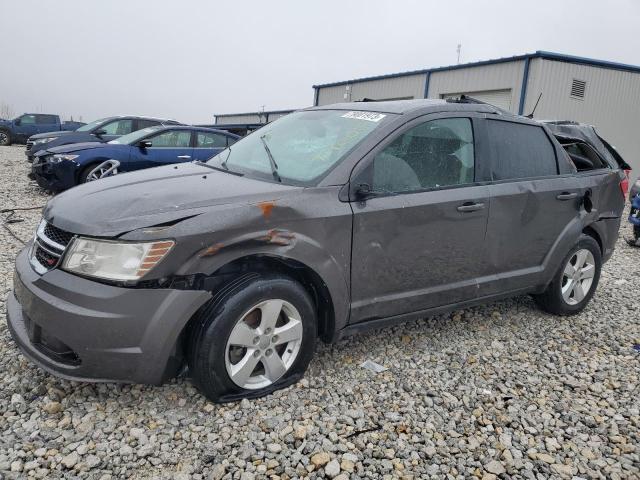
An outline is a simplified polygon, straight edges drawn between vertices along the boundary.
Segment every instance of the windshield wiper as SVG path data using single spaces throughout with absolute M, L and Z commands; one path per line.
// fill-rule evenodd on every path
M 227 155 L 224 161 L 222 163 L 221 161 L 221 165 L 225 170 L 229 170 L 229 169 L 227 165 L 227 162 L 230 156 L 231 151 L 231 147 L 230 146 L 225 150 L 228 150 Z
M 260 138 L 263 144 L 269 159 L 271 169 L 274 179 L 280 183 L 282 183 L 282 180 L 278 173 L 278 167 L 272 154 L 265 139 L 265 135 L 262 135 Z
M 197 160 L 196 159 L 193 163 L 212 169 L 226 173 L 232 174 L 238 176 L 244 176 L 244 174 L 239 172 L 230 170 L 227 168 L 222 168 Z

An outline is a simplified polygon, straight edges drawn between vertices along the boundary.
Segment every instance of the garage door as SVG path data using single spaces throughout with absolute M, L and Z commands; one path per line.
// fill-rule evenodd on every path
M 470 92 L 463 92 L 443 94 L 440 97 L 444 99 L 449 98 L 458 98 L 463 94 L 506 110 L 511 110 L 512 93 L 511 89 L 505 89 L 501 90 L 480 91 Z

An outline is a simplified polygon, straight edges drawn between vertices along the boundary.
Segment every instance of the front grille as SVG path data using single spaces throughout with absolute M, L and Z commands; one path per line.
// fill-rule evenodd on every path
M 35 271 L 42 274 L 56 267 L 58 264 L 66 248 L 73 238 L 73 234 L 52 225 L 42 220 L 36 232 L 30 256 L 30 262 Z
M 71 233 L 54 226 L 47 222 L 44 228 L 44 235 L 49 239 L 57 243 L 66 247 L 73 237 L 75 235 Z
M 46 251 L 39 245 L 37 245 L 34 252 L 34 255 L 37 261 L 44 267 L 48 269 L 52 268 L 58 263 L 59 257 Z
M 26 150 L 29 151 L 31 150 L 34 144 L 34 142 L 32 141 L 27 141 L 26 146 Z

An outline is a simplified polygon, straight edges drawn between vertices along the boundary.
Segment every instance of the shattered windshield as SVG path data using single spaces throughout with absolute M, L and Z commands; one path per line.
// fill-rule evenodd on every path
M 335 110 L 313 110 L 293 113 L 263 127 L 238 142 L 207 162 L 214 166 L 272 181 L 279 179 L 284 183 L 299 185 L 314 185 L 352 149 L 391 115 L 384 113 Z

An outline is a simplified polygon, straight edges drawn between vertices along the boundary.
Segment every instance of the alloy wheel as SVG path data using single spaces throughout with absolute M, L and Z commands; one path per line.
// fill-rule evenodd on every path
M 580 249 L 574 253 L 565 266 L 563 273 L 561 290 L 562 296 L 565 302 L 570 305 L 575 305 L 581 302 L 588 294 L 592 286 L 596 270 L 595 260 L 593 255 L 588 249 Z
M 232 330 L 227 342 L 225 354 L 226 369 L 229 376 L 236 385 L 245 389 L 259 389 L 271 385 L 283 376 L 291 367 L 297 358 L 303 338 L 303 324 L 298 310 L 289 302 L 279 299 L 270 299 L 253 306 L 240 318 Z
M 8 140 L 9 140 L 8 134 L 2 131 L 0 131 L 0 145 L 4 145 L 8 144 Z
M 87 182 L 94 181 L 103 178 L 105 175 L 110 169 L 107 167 L 101 167 L 91 171 L 91 173 L 87 176 L 86 181 Z M 118 173 L 116 168 L 115 170 L 110 171 L 110 175 L 114 175 Z

